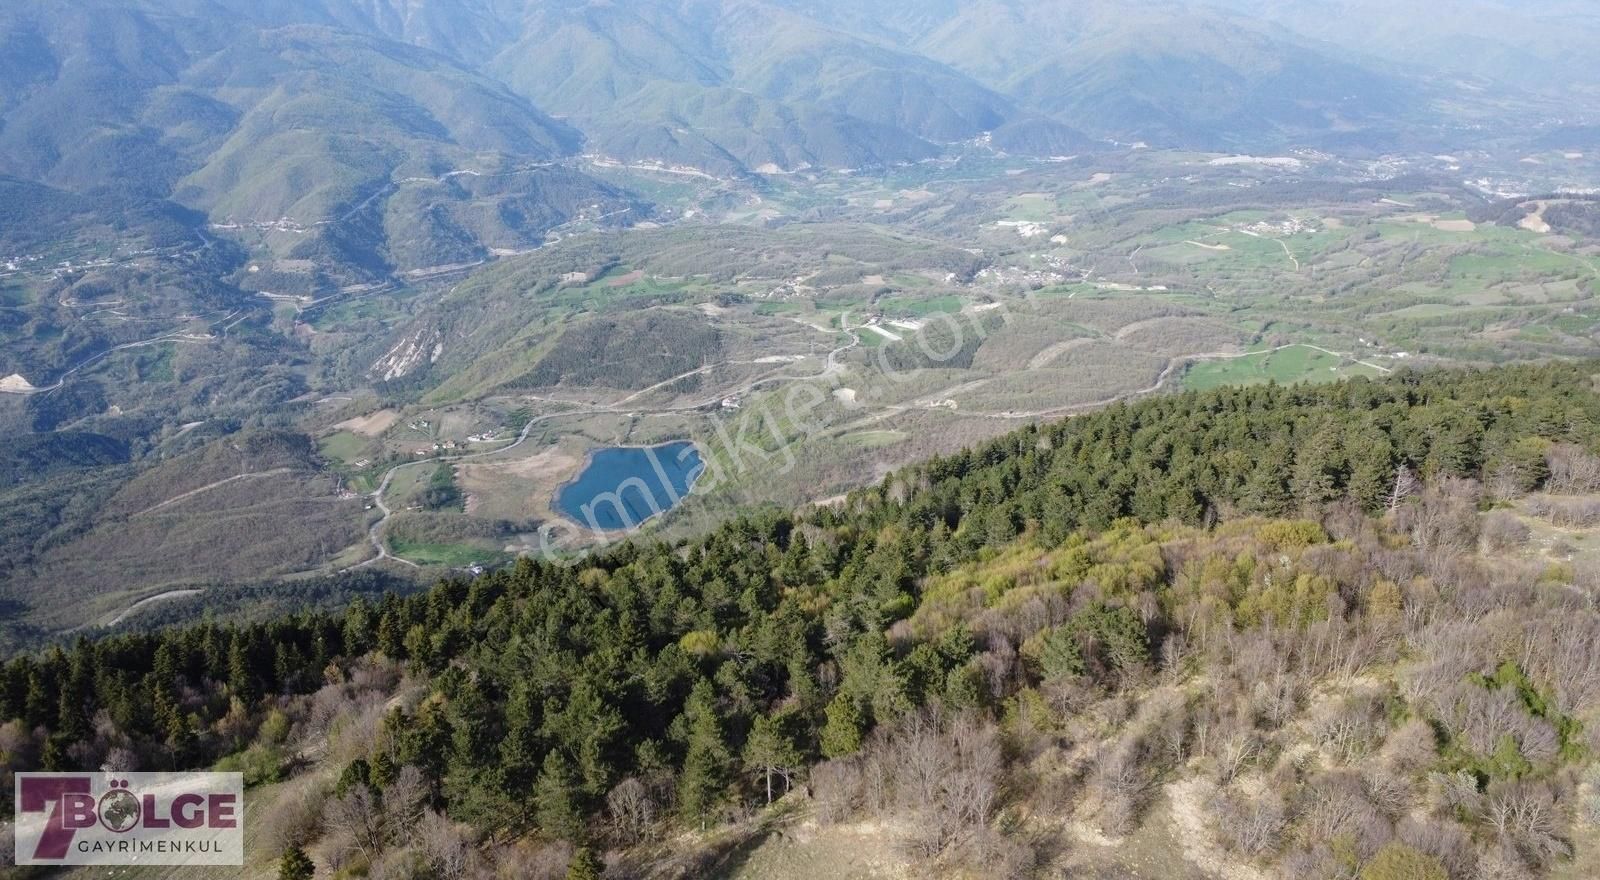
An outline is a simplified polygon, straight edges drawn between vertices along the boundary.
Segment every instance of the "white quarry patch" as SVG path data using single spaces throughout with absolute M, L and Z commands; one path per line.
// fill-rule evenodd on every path
M 371 371 L 387 381 L 403 377 L 414 371 L 425 361 L 436 362 L 444 350 L 442 340 L 438 339 L 436 332 L 424 327 L 404 338 L 373 364 Z
M 1213 158 L 1208 163 L 1213 166 L 1230 166 L 1247 165 L 1294 169 L 1302 168 L 1304 164 L 1302 160 L 1292 157 L 1261 157 L 1240 155 Z
M 15 373 L 0 379 L 0 392 L 11 393 L 29 393 L 38 389 L 20 374 Z
M 997 222 L 997 226 L 1004 228 L 1014 228 L 1022 238 L 1032 238 L 1044 235 L 1048 232 L 1047 227 L 1042 224 L 1030 221 L 1003 220 Z

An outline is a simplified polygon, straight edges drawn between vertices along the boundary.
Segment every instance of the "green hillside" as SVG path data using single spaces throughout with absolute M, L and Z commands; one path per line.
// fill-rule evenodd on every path
M 1595 855 L 1586 813 L 1600 686 L 1583 658 L 1600 634 L 1600 617 L 1574 598 L 1594 587 L 1595 558 L 1550 562 L 1528 538 L 1550 507 L 1525 492 L 1596 492 L 1593 440 L 1600 411 L 1592 362 L 1184 394 L 1038 427 L 894 474 L 835 508 L 748 514 L 685 546 L 627 544 L 574 565 L 529 560 L 473 581 L 445 581 L 424 594 L 248 625 L 207 624 L 99 640 L 10 661 L 0 673 L 0 711 L 14 733 L 5 760 L 56 768 L 118 763 L 236 768 L 263 791 L 252 866 L 302 848 L 322 870 L 374 875 L 408 859 L 424 874 L 450 852 L 476 870 L 533 858 L 558 877 L 581 845 L 617 864 L 743 877 L 731 851 L 764 847 L 792 811 L 825 827 L 875 820 L 912 875 L 1025 877 L 1086 857 L 1070 836 L 1093 828 L 1102 868 L 1121 857 L 1115 842 L 1164 816 L 1177 825 L 1151 839 L 1214 865 L 1325 877 L 1407 863 L 1437 878 L 1481 868 L 1552 877 Z M 439 813 L 460 825 L 440 839 L 406 832 Z
M 20 58 L 38 60 L 0 106 L 0 172 L 81 195 L 108 187 L 149 200 L 169 199 L 200 212 L 187 220 L 242 239 L 258 253 L 296 267 L 307 260 L 336 281 L 369 280 L 389 273 L 485 259 L 491 249 L 526 249 L 542 242 L 547 231 L 583 215 L 623 217 L 643 207 L 628 195 L 553 164 L 579 151 L 583 135 L 543 113 L 503 85 L 439 53 L 389 39 L 363 24 L 353 31 L 335 26 L 336 10 L 305 2 L 239 16 L 244 27 L 219 27 L 199 11 L 172 13 L 153 3 L 111 4 L 107 9 L 20 2 L 0 12 L 0 37 Z M 475 190 L 449 185 L 457 176 L 493 176 L 496 185 Z M 426 188 L 429 210 L 416 211 L 416 190 Z

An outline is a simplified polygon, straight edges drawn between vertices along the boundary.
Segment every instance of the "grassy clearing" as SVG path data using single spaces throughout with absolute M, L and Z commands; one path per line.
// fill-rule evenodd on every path
M 1455 316 L 1461 313 L 1463 309 L 1467 307 L 1441 303 L 1420 303 L 1385 313 L 1385 317 L 1412 319 L 1434 319 Z
M 399 557 L 421 565 L 436 565 L 452 567 L 462 567 L 477 563 L 495 562 L 504 557 L 504 553 L 466 544 L 414 543 L 401 540 L 391 540 L 390 552 Z
M 1047 193 L 1023 193 L 1010 198 L 1005 205 L 1005 213 L 1008 219 L 1036 222 L 1046 222 L 1053 219 L 1059 208 L 1055 197 Z
M 907 315 L 915 317 L 923 317 L 935 314 L 955 314 L 960 312 L 966 303 L 964 299 L 954 294 L 930 298 L 890 297 L 879 300 L 877 304 L 886 313 L 897 315 Z
M 807 311 L 807 305 L 794 301 L 785 300 L 783 301 L 767 301 L 758 303 L 754 310 L 756 314 L 764 316 L 777 316 L 797 314 Z
M 309 308 L 299 317 L 319 332 L 331 331 L 362 321 L 390 322 L 403 316 L 404 312 L 399 303 L 406 298 L 400 291 L 378 295 L 353 295 Z
M 1381 371 L 1305 346 L 1294 346 L 1273 352 L 1261 352 L 1237 358 L 1199 362 L 1192 365 L 1184 375 L 1184 388 L 1195 390 L 1207 390 L 1223 386 L 1260 384 L 1272 381 L 1284 384 L 1306 381 L 1322 382 L 1357 376 L 1379 376 Z
M 908 434 L 902 431 L 890 430 L 868 431 L 846 435 L 842 439 L 852 442 L 865 448 L 878 448 L 896 445 L 910 438 Z
M 175 345 L 169 343 L 152 347 L 135 358 L 134 367 L 140 381 L 169 383 L 175 380 L 173 361 Z
M 340 431 L 322 439 L 319 443 L 319 449 L 324 457 L 348 464 L 369 456 L 365 454 L 371 441 L 350 431 Z

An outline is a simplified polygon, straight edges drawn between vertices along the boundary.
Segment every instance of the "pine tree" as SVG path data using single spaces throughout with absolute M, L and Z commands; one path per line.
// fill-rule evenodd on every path
M 824 755 L 830 759 L 843 757 L 854 753 L 860 749 L 865 723 L 857 703 L 845 694 L 839 693 L 825 709 L 826 722 L 821 735 L 821 746 Z
M 540 770 L 540 759 L 538 751 L 538 738 L 541 706 L 530 684 L 522 680 L 514 685 L 504 711 L 505 731 L 499 746 L 499 762 L 509 791 L 520 796 L 528 790 Z
M 591 847 L 584 846 L 577 849 L 572 858 L 566 874 L 566 880 L 600 880 L 603 870 L 603 865 Z
M 357 786 L 370 786 L 372 779 L 371 767 L 365 759 L 357 758 L 345 767 L 335 784 L 335 794 L 341 798 L 347 796 L 351 790 Z
M 1303 506 L 1314 508 L 1338 497 L 1342 476 L 1342 462 L 1339 445 L 1338 428 L 1329 424 L 1318 430 L 1296 451 L 1291 488 L 1292 495 Z
M 371 610 L 367 599 L 359 595 L 346 610 L 342 623 L 341 634 L 345 652 L 352 655 L 360 655 L 369 650 L 371 637 Z
M 371 763 L 370 782 L 380 789 L 386 788 L 393 783 L 398 776 L 398 770 L 387 749 L 379 748 Z
M 1345 443 L 1349 473 L 1347 479 L 1347 494 L 1369 513 L 1375 513 L 1383 508 L 1392 484 L 1394 465 L 1393 460 L 1394 452 L 1392 444 L 1385 433 L 1370 423 L 1351 435 Z
M 165 737 L 165 745 L 171 760 L 171 769 L 180 769 L 186 766 L 196 747 L 197 738 L 192 717 L 183 713 L 174 706 L 167 713 L 164 733 Z
M 1244 488 L 1241 504 L 1248 512 L 1269 516 L 1278 516 L 1288 511 L 1292 498 L 1288 485 L 1290 473 L 1288 446 L 1272 447 L 1259 459 Z
M 582 835 L 582 822 L 570 765 L 558 751 L 553 750 L 545 756 L 542 769 L 534 788 L 536 822 L 545 833 L 553 837 L 575 841 Z
M 248 706 L 254 704 L 259 695 L 242 634 L 237 634 L 228 648 L 228 682 L 231 694 Z
M 279 691 L 283 693 L 291 693 L 297 685 L 303 661 L 300 653 L 292 643 L 280 642 L 275 646 L 274 657 L 274 676 L 277 682 Z
M 497 751 L 497 735 L 493 721 L 493 709 L 478 682 L 470 679 L 461 683 L 449 704 L 452 739 L 452 760 L 457 767 L 467 769 L 477 768 L 491 762 Z
M 45 740 L 40 759 L 43 768 L 48 771 L 64 771 L 69 769 L 70 759 L 68 752 L 69 742 L 62 734 L 50 734 Z
M 300 846 L 292 845 L 284 852 L 279 861 L 278 880 L 312 880 L 315 873 L 314 863 Z
M 703 829 L 725 785 L 727 770 L 731 757 L 724 735 L 722 721 L 718 714 L 714 689 L 710 681 L 703 678 L 696 683 L 686 704 L 683 717 L 687 734 L 687 750 L 679 782 L 679 801 L 683 816 L 698 821 Z

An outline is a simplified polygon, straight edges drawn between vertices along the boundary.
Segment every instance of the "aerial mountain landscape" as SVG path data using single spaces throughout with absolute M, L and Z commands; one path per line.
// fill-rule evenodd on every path
M 1600 876 L 1600 53 L 1600 12 L 1589 2 L 1294 0 L 85 0 L 0 3 L 0 755 L 0 785 L 69 770 L 110 799 L 137 773 L 215 771 L 241 780 L 243 854 L 224 863 L 35 856 L 39 822 L 69 822 L 21 794 L 5 815 L 8 877 L 921 879 L 925 878 L 1500 880 Z

